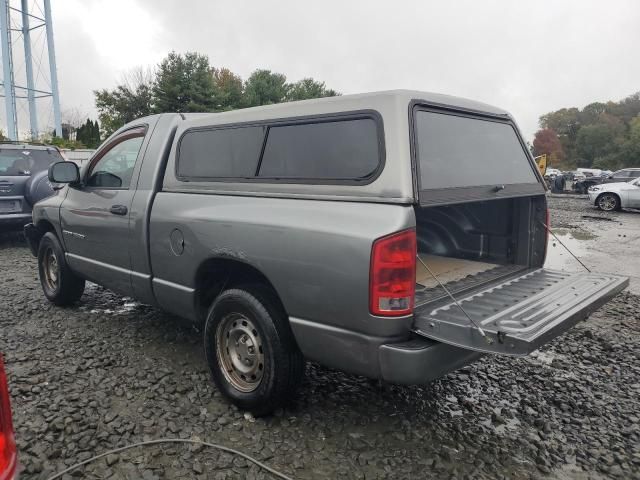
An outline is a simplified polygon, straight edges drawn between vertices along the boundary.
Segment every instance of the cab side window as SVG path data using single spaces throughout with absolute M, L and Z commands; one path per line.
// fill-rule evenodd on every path
M 92 163 L 87 174 L 86 186 L 90 187 L 103 188 L 128 189 L 131 183 L 133 172 L 136 162 L 145 134 L 145 129 L 140 128 L 125 132 L 121 135 L 113 140 L 112 145 L 95 160 Z

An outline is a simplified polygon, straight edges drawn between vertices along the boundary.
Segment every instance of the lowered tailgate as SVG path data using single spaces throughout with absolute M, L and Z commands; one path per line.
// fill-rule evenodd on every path
M 560 272 L 546 269 L 535 269 L 496 285 L 491 286 L 469 295 L 456 298 L 464 311 L 452 301 L 436 304 L 427 305 L 415 311 L 414 330 L 419 335 L 470 350 L 511 355 L 526 355 L 565 331 L 589 315 L 628 285 L 628 278 L 609 274 Z M 482 336 L 478 326 L 485 332 L 486 337 Z M 465 311 L 473 321 L 468 320 Z

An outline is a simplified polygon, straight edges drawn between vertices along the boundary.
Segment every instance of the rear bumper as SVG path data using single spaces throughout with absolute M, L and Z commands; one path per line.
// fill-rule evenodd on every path
M 290 317 L 290 324 L 299 347 L 305 357 L 326 366 L 371 378 L 383 380 L 390 383 L 410 385 L 427 383 L 480 358 L 483 354 L 414 335 L 405 330 L 401 336 L 391 337 L 370 336 L 362 333 Z
M 380 372 L 381 378 L 390 383 L 410 385 L 427 383 L 479 359 L 484 354 L 467 350 L 427 339 L 415 338 L 405 342 L 386 344 L 379 346 Z
M 24 225 L 32 220 L 32 213 L 11 213 L 9 214 L 0 214 L 0 227 L 4 228 L 9 227 L 22 228 Z

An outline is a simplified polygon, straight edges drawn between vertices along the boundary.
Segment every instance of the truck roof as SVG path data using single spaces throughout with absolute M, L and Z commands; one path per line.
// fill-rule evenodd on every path
M 184 114 L 185 120 L 194 126 L 230 122 L 239 122 L 282 117 L 297 116 L 363 109 L 376 109 L 389 106 L 393 104 L 405 108 L 413 101 L 419 101 L 432 105 L 487 113 L 495 115 L 508 116 L 508 112 L 497 107 L 469 99 L 436 93 L 408 90 L 390 90 L 384 91 L 328 97 L 260 106 L 222 112 L 208 113 Z

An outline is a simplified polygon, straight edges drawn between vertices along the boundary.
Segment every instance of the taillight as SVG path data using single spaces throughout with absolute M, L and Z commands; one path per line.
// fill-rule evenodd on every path
M 380 238 L 373 243 L 371 258 L 370 275 L 370 311 L 373 315 L 388 316 L 398 316 L 412 313 L 414 305 L 416 265 L 416 234 L 415 229 L 411 229 Z
M 8 480 L 13 478 L 15 472 L 17 453 L 13 429 L 9 399 L 9 394 L 2 356 L 0 354 L 0 480 Z

